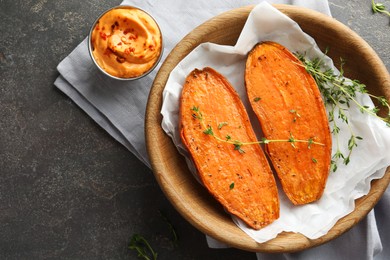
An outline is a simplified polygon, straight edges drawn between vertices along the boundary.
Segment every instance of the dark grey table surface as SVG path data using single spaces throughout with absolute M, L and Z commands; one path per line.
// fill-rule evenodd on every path
M 160 259 L 256 259 L 255 254 L 235 249 L 209 249 L 204 236 L 179 215 L 161 191 L 151 171 L 132 154 L 118 143 L 103 130 L 66 96 L 54 87 L 53 83 L 58 75 L 56 67 L 86 36 L 93 20 L 104 10 L 122 1 L 30 0 L 0 0 L 0 204 L 0 259 L 137 259 L 136 252 L 128 249 L 129 238 L 135 233 L 142 234 L 159 254 Z M 330 0 L 330 8 L 334 17 L 351 28 L 367 41 L 390 69 L 390 22 L 388 16 L 371 13 L 371 0 Z M 174 247 L 171 242 L 171 233 L 160 211 L 164 214 L 174 226 L 179 238 L 178 246 Z M 390 1 L 382 1 L 389 6 Z

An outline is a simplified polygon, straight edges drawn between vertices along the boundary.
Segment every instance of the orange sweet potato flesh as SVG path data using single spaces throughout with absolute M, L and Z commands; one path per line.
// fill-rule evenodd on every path
M 254 229 L 259 229 L 271 223 L 279 217 L 279 203 L 276 184 L 273 174 L 262 149 L 258 144 L 241 146 L 241 150 L 236 150 L 234 144 L 219 140 L 215 137 L 225 140 L 228 134 L 234 140 L 247 141 L 245 142 L 256 141 L 256 137 L 251 126 L 246 110 L 238 95 L 228 81 L 220 74 L 212 68 L 207 67 L 202 70 L 196 69 L 189 74 L 183 87 L 180 108 L 180 128 L 182 141 L 187 148 L 196 166 L 200 178 L 206 188 L 224 207 L 230 213 L 241 219 L 250 227 Z M 209 126 L 213 130 L 214 136 L 203 133 Z
M 306 72 L 300 61 L 288 50 L 283 46 L 274 42 L 262 42 L 255 46 L 248 55 L 245 70 L 245 83 L 248 97 L 252 107 L 259 120 L 265 137 L 270 140 L 312 140 L 323 145 L 293 142 L 272 142 L 266 145 L 266 150 L 281 182 L 283 190 L 291 201 L 296 205 L 309 203 L 317 200 L 322 196 L 330 169 L 331 151 L 331 136 L 326 111 L 318 88 L 312 76 Z

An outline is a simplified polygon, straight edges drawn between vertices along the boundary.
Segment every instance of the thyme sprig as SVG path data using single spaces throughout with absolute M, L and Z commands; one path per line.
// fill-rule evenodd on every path
M 390 110 L 390 106 L 385 97 L 381 96 L 376 96 L 368 93 L 365 85 L 357 80 L 349 80 L 344 77 L 344 72 L 343 67 L 346 61 L 341 58 L 340 73 L 336 74 L 332 69 L 325 69 L 324 59 L 316 58 L 312 60 L 306 59 L 304 55 L 298 54 L 296 55 L 303 63 L 306 70 L 314 77 L 321 92 L 325 98 L 326 103 L 334 105 L 339 109 L 339 117 L 344 121 L 348 121 L 348 119 L 344 112 L 350 107 L 350 102 L 355 103 L 363 114 L 365 112 L 386 122 L 390 127 L 390 111 L 386 117 L 382 117 L 377 114 L 380 108 L 376 107 L 372 108 L 357 101 L 356 96 L 357 93 L 367 93 L 371 98 L 376 99 L 381 106 L 386 107 Z M 347 105 L 343 107 L 340 105 Z
M 353 102 L 359 108 L 362 113 L 367 113 L 382 120 L 390 127 L 390 107 L 388 102 L 384 96 L 376 96 L 368 93 L 365 85 L 357 80 L 352 80 L 344 78 L 344 71 L 343 67 L 346 62 L 342 59 L 340 60 L 341 64 L 339 68 L 340 72 L 336 73 L 330 68 L 326 68 L 323 58 L 315 58 L 311 60 L 306 58 L 303 54 L 297 53 L 296 55 L 303 64 L 298 64 L 304 67 L 308 73 L 312 75 L 316 82 L 319 89 L 323 96 L 324 102 L 328 107 L 328 119 L 332 127 L 332 132 L 335 136 L 336 144 L 336 150 L 332 156 L 331 165 L 331 169 L 336 172 L 337 168 L 337 163 L 341 158 L 346 166 L 350 162 L 350 158 L 353 150 L 358 144 L 358 140 L 362 140 L 362 137 L 355 134 L 348 119 L 348 110 Z M 387 117 L 382 117 L 377 114 L 379 107 L 371 107 L 360 103 L 357 99 L 357 93 L 367 94 L 373 99 L 377 100 L 381 106 L 387 108 L 388 112 Z M 336 116 L 343 123 L 347 125 L 350 132 L 350 136 L 347 143 L 348 152 L 347 154 L 341 153 L 340 141 L 338 135 L 341 127 L 336 119 Z
M 386 10 L 386 6 L 382 3 L 377 3 L 373 0 L 372 1 L 372 11 L 375 13 L 382 13 L 387 15 L 390 16 L 390 12 Z
M 142 236 L 138 234 L 134 234 L 131 239 L 128 247 L 132 250 L 136 250 L 138 254 L 138 257 L 143 259 L 146 260 L 156 260 L 157 258 L 157 254 L 153 249 L 146 239 Z
M 224 138 L 221 137 L 216 134 L 213 129 L 211 125 L 206 125 L 204 121 L 204 117 L 202 113 L 196 105 L 191 108 L 193 118 L 198 119 L 201 123 L 204 130 L 203 131 L 204 134 L 209 135 L 213 137 L 218 141 L 226 143 L 233 145 L 234 149 L 241 153 L 245 153 L 245 150 L 242 149 L 242 146 L 248 145 L 261 144 L 266 144 L 280 142 L 285 142 L 290 143 L 293 148 L 296 148 L 296 143 L 307 143 L 309 150 L 312 144 L 324 146 L 324 144 L 319 142 L 314 141 L 314 138 L 310 137 L 310 138 L 306 140 L 296 139 L 291 132 L 288 139 L 268 139 L 264 137 L 261 140 L 249 142 L 245 142 L 237 140 L 232 140 L 232 136 L 228 135 Z M 223 126 L 228 125 L 227 121 L 218 124 L 218 130 L 221 130 Z

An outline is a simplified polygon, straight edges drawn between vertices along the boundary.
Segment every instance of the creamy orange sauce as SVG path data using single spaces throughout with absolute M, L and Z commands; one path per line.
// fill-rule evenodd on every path
M 159 58 L 162 47 L 162 37 L 158 26 L 154 20 L 147 14 L 140 9 L 124 7 L 111 10 L 104 14 L 98 21 L 93 29 L 91 36 L 92 53 L 98 65 L 105 71 L 111 75 L 121 78 L 131 78 L 141 76 L 155 65 Z

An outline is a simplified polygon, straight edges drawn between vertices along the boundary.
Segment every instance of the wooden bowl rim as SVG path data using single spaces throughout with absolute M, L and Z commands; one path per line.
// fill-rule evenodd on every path
M 183 158 L 175 158 L 180 156 L 177 151 L 172 155 L 164 153 L 165 148 L 172 149 L 173 142 L 165 133 L 161 127 L 161 117 L 162 92 L 171 71 L 190 51 L 203 41 L 204 30 L 217 30 L 221 27 L 219 23 L 232 15 L 248 15 L 255 6 L 246 6 L 228 11 L 214 17 L 197 27 L 179 42 L 164 61 L 156 76 L 150 92 L 146 110 L 145 129 L 146 144 L 153 172 L 163 192 L 181 215 L 200 231 L 230 246 L 244 250 L 256 252 L 279 253 L 295 252 L 317 246 L 336 238 L 347 231 L 364 218 L 380 199 L 390 182 L 390 167 L 386 169 L 386 174 L 380 179 L 372 181 L 370 192 L 365 196 L 356 200 L 356 206 L 353 212 L 339 220 L 328 233 L 319 238 L 311 240 L 298 233 L 284 232 L 273 239 L 263 243 L 258 243 L 248 236 L 231 221 L 227 221 L 218 216 L 197 213 L 190 201 L 183 201 L 185 191 L 174 182 L 169 167 L 173 162 L 178 168 L 174 171 L 185 171 L 189 174 L 187 166 L 181 165 Z M 372 48 L 354 32 L 346 26 L 331 17 L 309 9 L 295 6 L 277 4 L 273 6 L 288 16 L 293 15 L 303 15 L 331 25 L 345 33 L 346 37 L 350 37 L 359 42 L 364 50 L 374 61 L 378 67 L 374 70 L 381 78 L 381 82 L 386 85 L 386 97 L 390 100 L 390 77 L 385 66 Z M 223 230 L 214 230 L 215 225 L 223 226 Z M 174 55 L 179 51 L 179 55 Z

